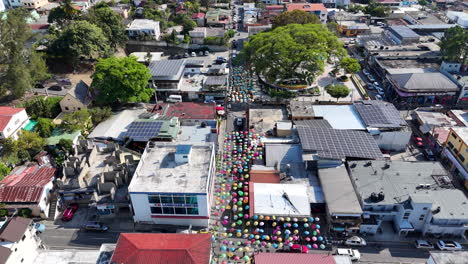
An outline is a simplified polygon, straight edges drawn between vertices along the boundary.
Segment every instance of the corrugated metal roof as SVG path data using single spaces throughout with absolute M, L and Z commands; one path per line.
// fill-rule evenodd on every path
M 314 254 L 292 253 L 260 253 L 255 255 L 255 264 L 283 264 L 288 263 L 303 264 L 307 263 L 320 264 L 336 264 L 333 256 L 328 254 Z
M 227 77 L 222 75 L 223 76 L 208 76 L 204 84 L 209 86 L 220 85 L 226 85 L 227 81 Z
M 150 73 L 151 73 L 153 77 L 164 76 L 173 76 L 181 74 L 184 68 L 185 62 L 185 60 L 163 60 L 159 61 L 153 61 L 149 66 Z
M 17 170 L 5 178 L 0 183 L 0 202 L 25 202 L 34 203 L 39 201 L 44 186 L 53 180 L 56 170 L 55 168 L 35 166 Z
M 196 264 L 206 264 L 210 261 L 211 239 L 211 234 L 162 234 L 140 233 L 122 233 L 119 238 L 111 260 L 112 263 L 153 264 L 173 263 Z
M 431 92 L 435 93 L 446 92 L 455 92 L 459 90 L 458 86 L 446 76 L 439 72 L 426 72 L 424 73 L 414 73 L 396 74 L 392 74 L 391 77 L 394 81 L 398 83 L 400 89 L 406 92 Z

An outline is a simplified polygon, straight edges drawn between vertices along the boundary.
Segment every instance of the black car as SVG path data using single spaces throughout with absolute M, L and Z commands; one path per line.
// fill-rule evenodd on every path
M 36 83 L 34 87 L 39 89 L 43 89 L 46 87 L 41 83 Z
M 62 86 L 58 85 L 54 85 L 50 87 L 49 86 L 48 90 L 55 91 L 61 91 L 65 88 Z

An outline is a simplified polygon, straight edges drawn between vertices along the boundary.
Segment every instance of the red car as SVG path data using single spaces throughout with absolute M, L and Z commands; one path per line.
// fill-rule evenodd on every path
M 78 210 L 78 204 L 74 203 L 72 204 L 70 204 L 65 210 L 62 217 L 62 221 L 68 221 L 72 220 L 73 217 L 75 212 Z
M 421 147 L 425 144 L 423 144 L 423 139 L 420 137 L 414 136 L 412 137 L 413 141 L 417 147 Z

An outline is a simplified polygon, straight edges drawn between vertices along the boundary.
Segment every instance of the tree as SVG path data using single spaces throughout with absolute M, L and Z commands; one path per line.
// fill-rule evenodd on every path
M 463 65 L 468 63 L 468 31 L 459 26 L 454 27 L 450 28 L 445 32 L 444 36 L 439 44 L 441 48 L 441 52 L 444 58 L 445 59 L 450 61 L 459 62 L 463 64 Z
M 91 126 L 91 116 L 87 109 L 81 109 L 83 110 L 76 111 L 72 113 L 69 113 L 65 114 L 62 120 L 60 127 L 62 129 L 66 132 L 73 132 L 79 130 L 84 134 L 86 134 L 88 130 Z
M 361 67 L 357 59 L 352 58 L 348 57 L 345 57 L 341 59 L 339 63 L 340 67 L 344 69 L 346 72 L 351 73 L 356 73 L 360 71 L 361 69 Z
M 112 114 L 111 108 L 109 107 L 95 107 L 93 108 L 88 110 L 91 116 L 92 122 L 95 126 L 96 125 L 110 117 Z
M 370 1 L 368 5 L 365 7 L 364 12 L 371 15 L 371 16 L 378 17 L 387 17 L 389 14 L 390 10 L 389 8 L 384 6 L 381 4 L 374 1 Z
M 423 6 L 427 6 L 428 4 L 429 3 L 425 0 L 419 0 L 418 3 L 419 5 Z
M 91 86 L 98 91 L 98 103 L 106 104 L 120 102 L 148 102 L 154 93 L 154 89 L 148 87 L 148 82 L 151 77 L 147 67 L 140 63 L 138 63 L 136 57 L 129 57 L 119 58 L 111 57 L 111 58 L 99 60 L 95 68 L 95 72 L 92 76 L 92 82 Z
M 9 10 L 4 19 L 0 19 L 0 95 L 8 94 L 16 98 L 23 96 L 24 92 L 32 88 L 35 82 L 48 77 L 47 70 L 43 58 L 30 49 L 26 43 L 32 35 L 31 29 L 26 21 L 30 18 L 29 12 L 22 8 Z
M 3 148 L 1 150 L 1 158 L 2 162 L 10 166 L 14 166 L 20 162 L 18 155 L 19 149 L 17 143 L 14 139 L 10 138 L 5 138 L 7 139 L 2 140 L 2 144 Z
M 58 147 L 62 150 L 66 152 L 71 153 L 73 152 L 73 141 L 69 139 L 60 139 L 58 145 Z
M 29 116 L 33 119 L 43 118 L 47 118 L 51 119 L 56 117 L 61 111 L 60 104 L 62 97 L 48 97 L 46 98 L 42 96 L 34 97 L 34 98 L 23 103 L 21 106 L 25 108 Z
M 22 131 L 21 131 L 17 141 L 18 146 L 23 149 L 26 149 L 31 157 L 33 157 L 42 150 L 46 143 L 45 139 L 40 136 L 37 133 L 24 130 Z
M 38 134 L 42 137 L 46 138 L 51 136 L 53 131 L 55 127 L 55 125 L 52 121 L 51 119 L 43 118 L 39 118 L 35 129 Z
M 3 163 L 0 163 L 0 181 L 4 179 L 4 177 L 6 177 L 11 172 L 11 168 L 10 168 Z
M 327 29 L 331 32 L 338 36 L 340 35 L 339 28 L 339 26 L 337 22 L 330 22 L 328 23 L 327 24 Z
M 96 25 L 101 28 L 104 34 L 109 40 L 109 45 L 113 48 L 123 45 L 127 39 L 127 36 L 125 32 L 125 26 L 121 17 L 121 16 L 107 6 L 102 6 L 99 8 L 95 7 L 90 10 L 87 15 L 87 20 L 91 23 Z
M 271 31 L 260 33 L 251 37 L 250 41 L 244 44 L 244 49 L 241 53 L 241 56 L 246 59 L 247 65 L 258 74 L 263 75 L 269 83 L 282 80 L 298 78 L 305 81 L 304 76 L 307 76 L 307 82 L 311 83 L 317 74 L 323 71 L 325 63 L 329 58 L 334 57 L 340 58 L 345 56 L 346 52 L 336 36 L 327 30 L 326 27 L 320 24 L 307 24 L 303 25 L 295 24 L 291 24 L 286 26 L 277 28 Z
M 188 11 L 189 14 L 198 13 L 200 12 L 200 3 L 196 1 L 188 1 L 186 2 L 185 3 L 185 7 Z
M 197 27 L 197 23 L 196 22 L 188 18 L 184 20 L 182 24 L 183 28 L 181 32 L 182 35 L 186 35 L 196 27 Z
M 302 10 L 292 10 L 294 11 L 290 11 L 284 12 L 277 16 L 273 19 L 273 28 L 284 26 L 290 24 L 320 24 L 320 20 L 317 15 L 311 14 L 310 14 Z
M 347 86 L 339 84 L 335 85 L 331 84 L 325 87 L 325 88 L 328 94 L 334 98 L 336 98 L 338 102 L 339 98 L 343 98 L 347 97 L 350 93 L 350 89 Z
M 61 26 L 69 24 L 71 21 L 79 17 L 80 13 L 80 11 L 74 8 L 72 3 L 71 0 L 65 0 L 61 2 L 59 6 L 54 8 L 50 10 L 50 12 L 48 16 L 48 23 L 56 23 Z
M 95 60 L 101 57 L 106 57 L 110 55 L 111 48 L 108 43 L 108 40 L 101 29 L 97 26 L 86 21 L 75 21 L 63 30 L 55 40 L 51 42 L 49 49 L 53 56 L 54 55 L 65 58 L 75 66 L 81 60 Z

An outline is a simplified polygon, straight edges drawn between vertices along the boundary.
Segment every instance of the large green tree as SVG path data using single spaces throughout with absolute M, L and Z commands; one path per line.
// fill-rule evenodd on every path
M 373 1 L 369 1 L 369 3 L 364 9 L 364 11 L 365 13 L 375 17 L 386 17 L 390 14 L 390 10 L 388 7 L 384 6 L 383 5 L 372 0 Z
M 334 98 L 336 98 L 338 102 L 339 98 L 343 98 L 347 97 L 350 93 L 350 89 L 346 86 L 341 84 L 337 84 L 335 85 L 331 84 L 325 87 L 327 93 Z
M 444 59 L 457 62 L 464 64 L 468 63 L 468 30 L 464 29 L 460 26 L 456 26 L 451 28 L 446 31 L 443 38 L 439 44 L 441 48 L 442 56 L 443 54 Z
M 1 158 L 2 162 L 10 166 L 14 166 L 22 162 L 28 161 L 32 159 L 36 154 L 43 150 L 46 142 L 44 138 L 40 137 L 37 133 L 24 130 L 22 130 L 19 134 L 17 141 L 11 138 L 7 138 L 2 141 Z
M 47 79 L 49 75 L 43 58 L 38 54 L 26 45 L 27 40 L 33 36 L 30 28 L 26 21 L 30 16 L 29 12 L 21 8 L 17 9 L 13 9 L 6 13 L 4 19 L 0 19 L 0 95 L 8 94 L 18 98 L 22 96 L 25 92 L 33 87 L 35 82 Z
M 68 24 L 71 21 L 79 17 L 80 13 L 81 13 L 79 10 L 75 9 L 73 5 L 71 0 L 63 0 L 58 7 L 56 7 L 50 10 L 50 12 L 48 16 L 48 22 L 51 23 L 56 23 L 60 26 Z
M 249 68 L 262 75 L 270 82 L 279 81 L 292 78 L 299 78 L 306 81 L 310 84 L 315 78 L 318 73 L 322 72 L 326 61 L 332 58 L 341 58 L 345 56 L 346 52 L 336 36 L 332 33 L 324 26 L 320 24 L 307 24 L 303 25 L 295 24 L 291 24 L 286 26 L 277 28 L 271 31 L 260 33 L 251 37 L 250 41 L 244 44 L 242 56 L 246 61 Z
M 101 8 L 92 8 L 88 13 L 86 17 L 89 22 L 96 25 L 101 28 L 105 36 L 108 38 L 110 46 L 113 48 L 123 45 L 127 39 L 125 31 L 125 26 L 122 19 L 120 15 L 108 7 L 104 6 L 99 7 Z
M 75 66 L 82 60 L 95 60 L 102 57 L 106 57 L 110 55 L 111 49 L 108 43 L 109 43 L 101 28 L 86 21 L 75 21 L 61 32 L 51 43 L 48 51 L 53 55 L 64 58 L 70 63 Z
M 361 67 L 357 59 L 352 58 L 348 57 L 345 57 L 341 59 L 339 63 L 340 67 L 344 69 L 346 72 L 351 73 L 356 73 L 360 71 L 361 69 Z
M 82 134 L 87 134 L 88 130 L 91 128 L 92 124 L 91 115 L 88 111 L 87 109 L 81 109 L 81 110 L 70 113 L 65 114 L 60 125 L 60 128 L 64 130 L 66 132 L 73 132 L 79 130 L 80 130 Z
M 151 76 L 146 66 L 138 62 L 135 57 L 130 57 L 118 58 L 113 57 L 101 60 L 97 63 L 94 74 L 92 76 L 92 82 L 91 86 L 98 92 L 97 102 L 105 104 L 123 102 L 148 102 L 154 93 L 153 89 L 148 87 L 148 82 Z
M 273 19 L 273 28 L 284 26 L 290 24 L 320 24 L 320 20 L 317 15 L 311 14 L 310 14 L 302 10 L 295 10 L 288 12 L 284 12 L 277 16 Z

